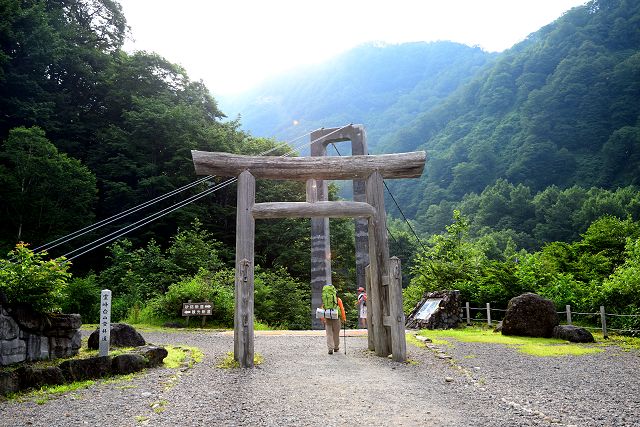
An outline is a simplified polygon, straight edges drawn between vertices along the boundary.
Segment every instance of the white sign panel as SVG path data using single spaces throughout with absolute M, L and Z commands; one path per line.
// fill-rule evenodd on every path
M 439 304 L 443 300 L 439 298 L 428 298 L 423 304 L 418 311 L 414 317 L 417 319 L 426 320 L 439 308 Z
M 102 290 L 101 295 L 100 315 L 99 334 L 99 356 L 107 356 L 109 351 L 110 337 L 110 327 L 111 305 L 111 290 Z

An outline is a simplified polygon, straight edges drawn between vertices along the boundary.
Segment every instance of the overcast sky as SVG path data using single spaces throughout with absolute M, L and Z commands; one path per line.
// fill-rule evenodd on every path
M 193 80 L 202 79 L 214 95 L 229 95 L 246 90 L 267 78 L 297 66 L 320 62 L 365 42 L 374 41 L 392 43 L 445 40 L 480 46 L 488 51 L 501 51 L 524 39 L 529 34 L 550 23 L 572 7 L 584 4 L 584 0 L 324 0 L 120 0 L 131 31 L 131 39 L 125 45 L 126 51 L 145 50 L 157 52 L 172 62 L 182 65 Z

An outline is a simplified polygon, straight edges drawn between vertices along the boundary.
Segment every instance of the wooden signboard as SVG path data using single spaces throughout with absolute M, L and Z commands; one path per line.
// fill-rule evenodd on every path
M 183 303 L 182 316 L 203 316 L 212 315 L 212 303 L 206 302 L 201 303 Z

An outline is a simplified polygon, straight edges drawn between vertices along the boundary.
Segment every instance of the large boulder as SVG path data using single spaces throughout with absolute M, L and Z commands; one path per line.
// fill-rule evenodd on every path
M 131 326 L 127 324 L 116 323 L 111 324 L 110 335 L 110 347 L 134 347 L 146 345 L 144 338 Z M 99 331 L 97 328 L 90 336 L 88 340 L 88 349 L 99 349 Z
M 65 377 L 70 381 L 80 381 L 108 376 L 111 372 L 111 358 L 107 356 L 102 357 L 95 357 L 84 359 L 73 359 L 62 362 L 59 366 Z
M 4 315 L 0 312 L 0 340 L 12 340 L 18 337 L 20 330 L 18 325 L 10 316 Z
M 78 314 L 67 314 L 51 313 L 46 315 L 47 317 L 47 321 L 44 328 L 44 334 L 48 336 L 56 336 L 60 337 L 64 336 L 71 338 L 74 332 L 78 330 L 82 326 L 81 316 Z
M 553 337 L 560 339 L 578 343 L 590 343 L 595 342 L 593 335 L 589 331 L 584 328 L 571 325 L 559 325 L 554 328 L 553 333 Z
M 29 366 L 22 366 L 16 370 L 17 373 L 21 381 L 21 388 L 24 389 L 32 388 L 36 389 L 46 385 L 59 385 L 65 383 L 65 378 L 60 368 L 56 366 L 40 368 L 36 368 Z
M 430 329 L 447 329 L 457 327 L 461 320 L 460 315 L 460 292 L 457 290 L 443 290 L 425 294 L 421 300 L 414 308 L 407 318 L 405 325 L 407 328 Z M 423 305 L 429 300 L 432 300 L 434 305 L 438 304 L 434 311 L 430 314 L 423 309 Z M 434 300 L 440 300 L 439 302 Z
M 553 336 L 554 327 L 559 324 L 559 319 L 553 302 L 536 294 L 530 293 L 526 293 L 510 299 L 502 324 L 502 335 L 512 335 L 538 337 L 544 337 L 549 338 Z
M 79 353 L 79 350 L 81 346 L 81 335 L 80 331 L 75 331 L 71 338 L 65 337 L 60 337 L 52 336 L 48 337 L 49 341 L 49 350 L 50 358 L 64 358 L 73 356 Z
M 18 338 L 11 340 L 0 340 L 0 366 L 8 365 L 25 361 L 26 357 L 26 346 L 25 341 Z
M 50 355 L 49 348 L 49 337 L 44 336 L 40 335 L 27 333 L 26 332 L 22 334 L 26 345 L 26 361 L 33 361 L 44 360 L 49 359 Z
M 141 354 L 127 353 L 116 356 L 112 359 L 112 363 L 111 370 L 113 374 L 118 375 L 124 375 L 140 371 L 146 367 L 147 361 Z
M 144 357 L 146 361 L 146 367 L 153 367 L 161 365 L 168 354 L 168 351 L 164 348 L 150 345 L 146 345 L 135 349 L 134 352 Z
M 17 392 L 21 390 L 21 380 L 19 374 L 15 371 L 0 371 L 0 397 L 8 394 Z
M 36 312 L 28 305 L 17 304 L 8 307 L 8 313 L 17 323 L 22 330 L 32 333 L 38 334 L 42 334 L 44 330 L 50 323 L 48 316 L 45 314 Z

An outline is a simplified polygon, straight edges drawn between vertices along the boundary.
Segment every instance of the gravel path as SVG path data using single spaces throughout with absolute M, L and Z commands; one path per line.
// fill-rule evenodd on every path
M 155 368 L 128 380 L 102 381 L 86 389 L 65 393 L 38 405 L 34 396 L 22 402 L 0 402 L 0 426 L 196 426 L 211 425 L 306 426 L 369 425 L 432 426 L 537 426 L 560 425 L 591 426 L 632 426 L 640 424 L 640 357 L 637 351 L 626 352 L 616 347 L 608 347 L 601 353 L 577 357 L 539 358 L 519 353 L 514 349 L 492 344 L 473 344 L 451 341 L 452 345 L 440 347 L 451 359 L 434 349 L 407 346 L 411 363 L 402 364 L 374 356 L 366 350 L 366 336 L 347 337 L 347 354 L 326 355 L 324 335 L 315 334 L 256 334 L 254 349 L 264 357 L 264 362 L 253 370 L 223 369 L 215 367 L 233 346 L 233 334 L 205 331 L 163 333 L 148 332 L 142 334 L 151 343 L 196 346 L 204 352 L 204 359 L 191 368 Z

